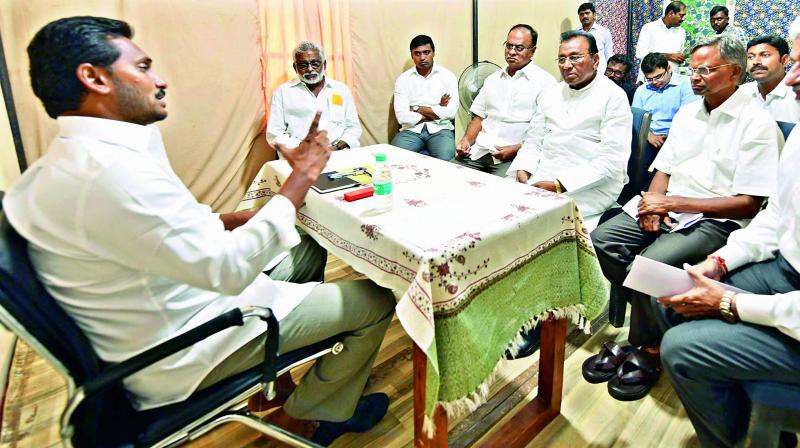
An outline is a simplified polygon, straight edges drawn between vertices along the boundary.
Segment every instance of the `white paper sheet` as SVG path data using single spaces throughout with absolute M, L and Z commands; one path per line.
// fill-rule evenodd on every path
M 686 271 L 648 258 L 636 255 L 630 271 L 622 286 L 656 297 L 669 296 L 685 292 L 694 287 L 694 282 Z M 725 289 L 740 293 L 749 293 L 741 289 L 712 280 L 712 281 Z
M 703 213 L 675 213 L 671 212 L 668 214 L 674 224 L 670 231 L 670 233 L 686 228 L 690 227 L 701 220 L 703 217 Z M 622 207 L 623 211 L 634 219 L 637 219 L 638 205 L 641 199 L 641 195 L 636 195 Z

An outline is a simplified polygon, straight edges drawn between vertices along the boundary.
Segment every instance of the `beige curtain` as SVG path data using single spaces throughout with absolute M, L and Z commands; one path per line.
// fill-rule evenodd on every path
M 28 64 L 25 48 L 35 32 L 50 20 L 75 15 L 100 15 L 129 21 L 135 30 L 134 41 L 154 59 L 154 69 L 168 81 L 167 97 L 169 117 L 158 125 L 162 130 L 171 163 L 176 172 L 199 200 L 219 211 L 233 210 L 266 154 L 257 136 L 263 129 L 265 107 L 261 60 L 261 32 L 258 0 L 139 0 L 57 1 L 35 0 L 1 0 L 0 25 L 25 149 L 29 164 L 42 155 L 56 131 L 55 121 L 48 117 L 30 88 L 27 72 Z

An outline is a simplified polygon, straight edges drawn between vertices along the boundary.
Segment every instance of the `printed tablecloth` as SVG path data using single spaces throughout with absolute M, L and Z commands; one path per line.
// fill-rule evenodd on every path
M 504 350 L 515 341 L 521 327 L 533 328 L 539 318 L 549 315 L 569 319 L 588 331 L 590 320 L 599 314 L 608 297 L 607 288 L 590 241 L 583 228 L 578 211 L 570 198 L 387 145 L 378 145 L 334 152 L 325 171 L 373 164 L 376 151 L 386 153 L 393 177 L 393 208 L 389 212 L 375 213 L 375 197 L 349 202 L 344 201 L 345 190 L 322 194 L 310 191 L 297 216 L 299 226 L 332 253 L 380 285 L 394 290 L 399 299 L 396 309 L 399 320 L 411 338 L 428 355 L 426 416 L 431 416 L 435 404 L 442 404 L 451 417 L 470 412 L 486 400 L 492 374 L 502 363 Z M 240 205 L 239 209 L 257 207 L 276 194 L 291 170 L 285 160 L 266 163 Z

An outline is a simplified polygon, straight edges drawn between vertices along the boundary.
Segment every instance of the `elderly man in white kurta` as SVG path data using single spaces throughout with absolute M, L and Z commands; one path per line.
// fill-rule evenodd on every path
M 272 95 L 266 135 L 268 142 L 272 145 L 280 144 L 290 148 L 297 147 L 304 137 L 316 112 L 321 110 L 320 130 L 326 130 L 333 150 L 360 147 L 359 139 L 362 132 L 355 103 L 349 88 L 343 83 L 330 79 L 326 74 L 326 63 L 324 50 L 315 43 L 306 41 L 299 44 L 295 49 L 293 67 L 299 77 L 280 85 Z
M 660 19 L 647 23 L 642 28 L 636 46 L 635 54 L 637 59 L 641 60 L 650 53 L 663 53 L 667 57 L 673 72 L 677 73 L 678 65 L 684 63 L 685 58 L 683 54 L 686 37 L 686 32 L 681 26 L 686 16 L 686 7 L 681 1 L 673 1 L 666 6 L 664 16 Z M 637 81 L 644 82 L 644 75 L 640 69 Z
M 508 171 L 519 181 L 558 192 L 563 191 L 575 200 L 588 229 L 593 229 L 603 212 L 613 206 L 626 181 L 626 169 L 630 151 L 632 116 L 625 92 L 612 81 L 596 70 L 599 58 L 593 35 L 580 31 L 563 34 L 559 53 L 559 67 L 564 81 L 545 90 L 542 94 L 522 148 Z
M 462 139 L 456 146 L 456 163 L 500 176 L 505 176 L 509 165 L 519 150 L 525 137 L 525 133 L 536 109 L 537 101 L 543 89 L 556 83 L 555 78 L 530 61 L 535 51 L 538 36 L 535 30 L 527 25 L 516 25 L 509 32 L 504 46 L 507 68 L 494 73 L 488 77 L 470 109 L 473 116 Z

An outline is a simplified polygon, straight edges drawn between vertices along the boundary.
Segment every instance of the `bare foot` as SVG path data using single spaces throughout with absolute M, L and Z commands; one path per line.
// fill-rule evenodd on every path
M 282 408 L 281 408 L 266 417 L 266 421 L 307 439 L 311 439 L 319 426 L 319 422 L 312 420 L 301 420 L 295 419 L 286 414 Z
M 283 406 L 296 387 L 296 385 L 293 381 L 289 372 L 287 372 L 277 378 L 275 382 L 276 396 L 273 400 L 267 400 L 261 391 L 249 398 L 248 403 L 248 409 L 252 412 L 259 412 Z

